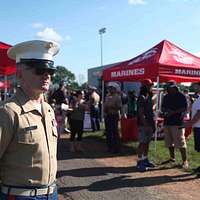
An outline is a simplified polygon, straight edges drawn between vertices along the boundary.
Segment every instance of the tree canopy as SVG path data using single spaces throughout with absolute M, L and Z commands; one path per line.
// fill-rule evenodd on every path
M 55 74 L 52 79 L 53 84 L 59 84 L 60 81 L 64 81 L 68 84 L 71 85 L 71 83 L 75 81 L 75 75 L 73 73 L 63 66 L 57 66 L 56 69 L 57 69 Z
M 64 81 L 69 88 L 74 89 L 80 89 L 81 87 L 76 80 L 75 74 L 68 70 L 66 67 L 62 66 L 57 66 L 56 69 L 57 69 L 54 76 L 52 78 L 52 83 L 54 84 L 58 84 L 61 82 L 59 81 Z

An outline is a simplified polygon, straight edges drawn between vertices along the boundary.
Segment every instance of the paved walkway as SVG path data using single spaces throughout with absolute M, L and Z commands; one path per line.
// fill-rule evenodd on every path
M 105 144 L 94 139 L 85 139 L 84 144 L 85 149 L 84 153 L 70 153 L 68 150 L 68 139 L 63 137 L 59 144 L 58 155 L 58 182 L 60 197 L 60 199 L 75 200 L 139 200 L 176 199 L 176 195 L 170 193 L 170 189 L 163 188 L 161 187 L 156 187 L 160 185 L 165 185 L 174 181 L 174 185 L 180 181 L 185 181 L 195 178 L 183 173 L 180 175 L 174 174 L 174 172 L 166 172 L 171 174 L 171 176 L 166 176 L 165 173 L 156 172 L 140 173 L 136 172 L 134 159 L 132 160 L 128 155 L 129 153 L 133 154 L 132 149 L 122 149 L 123 152 L 126 152 L 126 156 L 122 155 L 116 155 L 114 156 L 106 152 L 106 148 Z M 126 157 L 129 157 L 128 161 Z

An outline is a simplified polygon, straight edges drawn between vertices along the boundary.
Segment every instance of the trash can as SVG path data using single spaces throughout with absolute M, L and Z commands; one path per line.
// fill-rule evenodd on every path
M 121 121 L 121 137 L 123 142 L 136 141 L 137 141 L 138 137 L 138 131 L 137 118 L 122 118 Z

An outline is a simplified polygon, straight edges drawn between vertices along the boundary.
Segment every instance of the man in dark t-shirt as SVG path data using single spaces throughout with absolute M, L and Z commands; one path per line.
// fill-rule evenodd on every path
M 187 101 L 184 95 L 180 92 L 179 91 L 177 86 L 175 82 L 170 80 L 167 84 L 167 94 L 164 96 L 162 106 L 162 110 L 164 118 L 164 124 L 165 140 L 165 144 L 169 149 L 170 158 L 169 160 L 164 162 L 164 163 L 169 162 L 175 162 L 175 148 L 181 149 L 180 150 L 181 154 L 183 163 L 182 162 L 182 167 L 185 169 L 189 168 L 188 167 L 187 155 L 186 150 L 186 144 L 185 137 L 184 132 L 185 134 L 185 130 L 184 128 L 180 129 L 181 128 L 179 127 L 183 125 L 184 115 L 187 109 Z
M 56 104 L 61 106 L 62 103 L 68 104 L 65 91 L 65 85 L 63 81 L 61 81 L 59 85 L 59 88 L 52 94 L 51 99 L 55 99 L 56 103 Z
M 142 172 L 146 171 L 149 167 L 154 167 L 153 163 L 152 163 L 148 160 L 148 156 L 149 146 L 155 127 L 153 110 L 152 95 L 152 88 L 153 84 L 151 80 L 150 79 L 146 79 L 142 81 L 142 85 L 140 89 L 140 93 L 137 102 L 137 117 L 139 129 L 139 135 L 138 139 L 139 143 L 138 148 L 138 160 L 137 165 L 136 167 L 138 171 Z
M 63 131 L 67 133 L 70 133 L 70 130 L 66 127 L 68 127 L 68 114 L 66 110 L 62 108 L 63 105 L 67 105 L 67 106 L 69 105 L 69 101 L 66 94 L 66 90 L 64 81 L 61 81 L 59 85 L 59 87 L 52 95 L 50 99 L 53 100 L 55 100 L 56 106 L 57 108 L 62 110 L 62 119 L 61 132 L 63 132 Z

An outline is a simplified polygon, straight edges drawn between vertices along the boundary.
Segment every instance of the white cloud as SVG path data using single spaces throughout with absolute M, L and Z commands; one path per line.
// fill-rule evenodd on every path
M 128 4 L 133 5 L 144 5 L 148 3 L 144 0 L 128 0 Z
M 42 39 L 52 40 L 55 41 L 59 42 L 63 40 L 62 36 L 57 33 L 53 28 L 47 27 L 42 31 L 41 31 L 36 34 L 37 36 L 38 37 Z
M 69 35 L 65 36 L 65 40 L 69 41 L 70 39 L 71 41 L 71 37 L 72 36 Z
M 40 28 L 44 26 L 42 23 L 36 22 L 37 23 L 32 23 L 32 27 L 36 28 Z
M 194 55 L 200 57 L 200 52 L 196 52 L 198 53 L 194 53 Z

